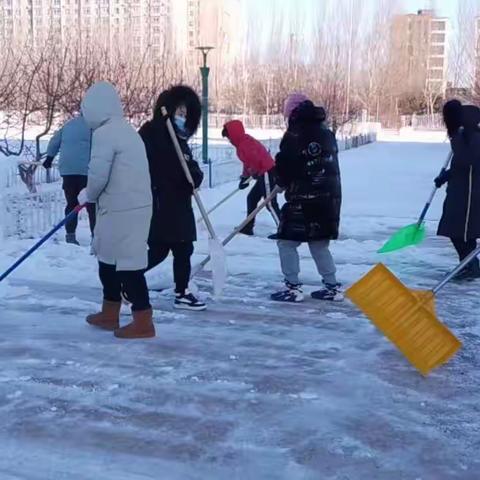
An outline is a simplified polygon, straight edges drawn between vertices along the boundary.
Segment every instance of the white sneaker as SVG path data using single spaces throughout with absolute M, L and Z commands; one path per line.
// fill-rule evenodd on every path
M 189 310 L 196 311 L 204 311 L 206 308 L 206 304 L 198 300 L 193 294 L 186 290 L 183 294 L 177 293 L 174 304 L 174 308 L 179 309 Z

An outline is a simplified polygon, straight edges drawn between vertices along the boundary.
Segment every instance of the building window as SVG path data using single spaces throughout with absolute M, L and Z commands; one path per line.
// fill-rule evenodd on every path
M 443 46 L 432 46 L 430 51 L 431 53 L 431 55 L 444 55 L 445 51 L 445 47 Z
M 442 21 L 433 21 L 432 24 L 432 30 L 439 31 L 445 31 L 446 29 L 446 22 Z
M 445 43 L 445 34 L 437 33 L 435 33 L 431 35 L 431 41 L 434 43 Z
M 433 67 L 443 68 L 444 64 L 444 60 L 441 56 L 440 58 L 434 58 L 430 59 L 430 66 Z

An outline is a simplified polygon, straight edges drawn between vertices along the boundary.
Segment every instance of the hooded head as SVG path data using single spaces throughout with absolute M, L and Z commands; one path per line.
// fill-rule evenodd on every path
M 161 107 L 165 107 L 171 119 L 173 120 L 178 109 L 182 106 L 186 112 L 184 128 L 185 132 L 188 137 L 192 136 L 197 131 L 201 117 L 201 102 L 196 92 L 191 87 L 184 85 L 176 85 L 162 92 L 158 98 L 154 110 L 154 122 L 162 119 Z
M 110 83 L 102 81 L 95 84 L 88 89 L 81 103 L 81 112 L 86 122 L 90 129 L 94 130 L 113 118 L 123 118 L 123 107 L 119 95 L 114 87 Z
M 284 103 L 284 109 L 283 113 L 285 120 L 289 119 L 293 111 L 302 103 L 308 100 L 307 96 L 301 93 L 296 92 L 296 93 L 289 94 Z
M 226 123 L 222 132 L 222 135 L 228 137 L 231 142 L 234 146 L 238 146 L 242 139 L 245 135 L 245 130 L 243 125 L 241 121 L 237 120 L 233 120 Z
M 462 117 L 463 115 L 461 102 L 455 99 L 446 102 L 443 108 L 443 117 L 444 123 L 447 129 L 448 135 L 450 138 L 455 134 L 462 125 Z
M 324 108 L 315 106 L 314 103 L 309 100 L 306 100 L 297 106 L 292 113 L 289 118 L 289 129 L 295 128 L 299 125 L 310 124 L 316 124 L 325 122 L 326 118 L 326 113 Z

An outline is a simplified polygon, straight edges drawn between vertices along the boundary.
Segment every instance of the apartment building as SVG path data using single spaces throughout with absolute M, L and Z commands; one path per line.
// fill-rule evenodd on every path
M 394 73 L 402 79 L 402 84 L 406 86 L 412 91 L 423 89 L 444 94 L 447 87 L 448 63 L 449 19 L 436 16 L 434 10 L 419 10 L 416 14 L 398 15 L 393 22 L 391 35 L 393 44 L 394 68 Z
M 152 50 L 152 57 L 158 56 L 171 38 L 171 0 L 0 0 L 0 38 L 19 43 L 29 42 L 34 46 L 42 45 L 46 39 L 51 38 L 64 44 L 71 42 L 92 42 L 103 46 L 113 53 L 119 48 L 125 47 L 137 52 L 144 51 L 148 48 Z

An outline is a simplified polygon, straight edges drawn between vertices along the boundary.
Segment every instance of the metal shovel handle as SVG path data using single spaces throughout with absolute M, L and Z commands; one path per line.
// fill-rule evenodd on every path
M 281 188 L 277 186 L 271 191 L 270 195 L 265 198 L 263 202 L 261 202 L 253 212 L 246 217 L 242 223 L 238 226 L 222 241 L 222 245 L 225 246 L 257 215 L 260 211 L 268 205 L 275 196 L 281 192 Z M 201 271 L 210 260 L 210 256 L 208 256 L 198 264 L 192 271 L 191 278 L 192 278 Z
M 420 227 L 423 223 L 427 213 L 429 209 L 438 190 L 438 189 L 435 185 L 425 205 L 417 222 L 417 226 Z M 448 156 L 439 174 L 440 175 L 447 169 L 450 163 L 453 156 L 453 152 L 450 151 Z
M 475 258 L 480 254 L 480 247 L 479 247 L 473 251 L 450 273 L 432 290 L 435 295 L 460 272 Z

